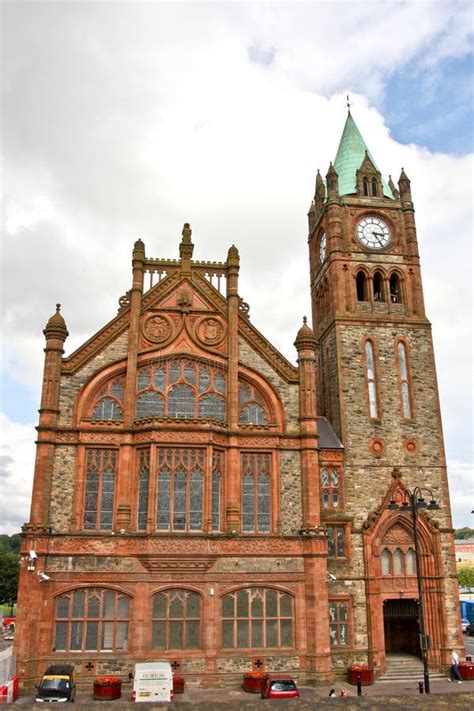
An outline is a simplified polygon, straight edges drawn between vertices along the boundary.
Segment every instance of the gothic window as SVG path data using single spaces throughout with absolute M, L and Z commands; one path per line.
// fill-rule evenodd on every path
M 363 180 L 363 192 L 364 196 L 369 196 L 369 182 L 367 177 L 364 177 Z
M 241 455 L 242 491 L 242 531 L 247 532 L 270 532 L 270 491 L 271 461 L 270 454 L 262 453 L 252 453 L 248 452 Z
M 390 298 L 391 302 L 396 303 L 401 303 L 402 299 L 401 288 L 399 276 L 394 272 L 390 277 L 389 283 L 390 289 Z
M 324 467 L 321 472 L 321 486 L 322 504 L 324 508 L 336 508 L 340 506 L 341 502 L 341 486 L 340 475 L 337 469 L 334 468 L 330 470 Z
M 201 596 L 194 592 L 181 589 L 171 589 L 153 595 L 152 622 L 152 648 L 158 650 L 192 650 L 201 648 Z
M 347 646 L 349 643 L 349 605 L 348 601 L 343 601 L 329 600 L 329 624 L 330 642 L 331 646 Z
M 367 281 L 365 273 L 363 271 L 359 271 L 356 276 L 356 281 L 357 301 L 362 302 L 367 301 Z
M 223 649 L 250 648 L 290 648 L 294 647 L 293 633 L 294 621 L 293 598 L 290 594 L 273 589 L 259 588 L 247 588 L 225 595 L 222 599 L 221 615 L 222 621 L 222 645 Z
M 85 588 L 71 591 L 57 597 L 55 601 L 55 634 L 53 651 L 91 651 L 95 652 L 106 651 L 128 651 L 128 635 L 130 615 L 130 598 L 122 593 L 108 589 L 98 588 Z
M 107 384 L 101 389 L 93 406 L 91 419 L 95 420 L 103 421 L 107 420 L 118 421 L 123 420 L 124 378 L 117 378 Z
M 200 419 L 225 421 L 225 397 L 226 383 L 224 373 L 215 366 L 198 362 L 187 358 L 181 358 L 142 366 L 138 369 L 137 380 L 137 394 L 136 415 L 138 419 L 153 417 L 166 417 L 178 419 Z
M 112 449 L 87 449 L 86 454 L 86 478 L 83 526 L 85 530 L 111 530 L 113 526 L 115 492 L 118 452 Z
M 145 531 L 147 529 L 148 507 L 150 470 L 149 463 L 150 455 L 149 450 L 141 450 L 139 454 L 138 496 L 137 517 L 137 530 Z
M 394 552 L 392 557 L 393 563 L 393 574 L 397 576 L 404 574 L 404 566 L 403 562 L 405 557 L 399 547 Z
M 239 392 L 238 396 L 239 402 L 239 423 L 247 425 L 251 424 L 260 426 L 269 424 L 269 420 L 262 398 L 256 389 L 247 384 L 240 383 L 239 386 Z
M 375 198 L 378 194 L 377 185 L 377 181 L 375 177 L 373 179 L 372 177 L 371 184 L 372 196 L 375 196 Z
M 212 521 L 212 531 L 221 531 L 221 509 L 222 487 L 223 477 L 224 453 L 220 451 L 214 451 L 213 454 L 211 495 Z
M 384 294 L 383 277 L 381 273 L 377 271 L 373 277 L 373 297 L 375 301 L 385 301 Z
M 397 346 L 398 352 L 399 376 L 400 388 L 401 392 L 402 412 L 404 418 L 409 420 L 412 416 L 412 410 L 410 393 L 409 372 L 409 368 L 407 354 L 407 349 L 405 345 L 402 341 L 399 341 Z
M 407 575 L 416 575 L 416 565 L 415 552 L 413 548 L 409 548 L 405 556 L 405 569 Z
M 158 448 L 158 457 L 156 520 L 157 530 L 189 531 L 200 531 L 203 527 L 203 498 L 205 455 L 205 449 L 177 448 Z
M 331 558 L 339 558 L 346 557 L 345 534 L 345 525 L 327 525 L 328 535 L 328 556 Z
M 365 344 L 366 366 L 366 372 L 368 392 L 370 418 L 379 418 L 379 410 L 377 393 L 376 376 L 375 366 L 374 347 L 372 341 L 367 340 Z
M 390 552 L 388 549 L 384 549 L 381 554 L 381 565 L 382 575 L 391 575 L 392 569 L 392 557 Z

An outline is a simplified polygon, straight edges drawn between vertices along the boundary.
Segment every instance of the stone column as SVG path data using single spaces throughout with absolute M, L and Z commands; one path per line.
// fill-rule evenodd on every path
M 239 354 L 238 331 L 239 307 L 238 285 L 239 255 L 237 248 L 233 245 L 228 251 L 227 268 L 228 335 L 227 345 L 228 355 L 227 388 L 227 414 L 230 433 L 236 433 L 238 429 L 238 360 Z M 231 532 L 240 530 L 240 468 L 239 451 L 236 445 L 236 438 L 231 436 L 229 442 L 227 468 L 226 530 Z

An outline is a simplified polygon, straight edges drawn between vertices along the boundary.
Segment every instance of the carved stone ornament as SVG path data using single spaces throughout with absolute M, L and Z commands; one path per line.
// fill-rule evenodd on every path
M 221 319 L 213 316 L 211 317 L 206 316 L 206 317 L 200 319 L 196 326 L 196 336 L 204 345 L 213 346 L 220 344 L 223 340 L 226 334 L 225 326 Z
M 250 307 L 248 303 L 244 301 L 242 297 L 239 297 L 239 311 L 240 313 L 243 317 L 248 319 L 250 316 Z
M 143 323 L 142 330 L 144 337 L 149 341 L 153 343 L 163 344 L 170 340 L 170 339 L 173 334 L 173 325 L 170 319 L 167 316 L 154 314 L 147 317 Z
M 401 545 L 413 542 L 413 538 L 407 530 L 399 524 L 394 524 L 386 533 L 383 538 L 382 544 L 389 545 Z
M 178 298 L 177 303 L 183 312 L 187 312 L 191 309 L 192 305 L 192 301 L 191 294 L 188 290 L 183 289 L 179 294 Z
M 131 290 L 128 290 L 125 294 L 120 297 L 118 302 L 119 304 L 118 313 L 120 313 L 129 307 L 131 302 Z

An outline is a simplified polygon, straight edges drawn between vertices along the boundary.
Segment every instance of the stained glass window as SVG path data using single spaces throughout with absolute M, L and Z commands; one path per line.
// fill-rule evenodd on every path
M 149 450 L 141 450 L 139 454 L 139 484 L 138 497 L 137 520 L 137 530 L 147 530 L 148 507 L 149 487 L 150 472 L 149 474 Z
M 270 487 L 271 465 L 270 454 L 248 452 L 241 455 L 242 488 L 242 531 L 247 532 L 270 532 Z
M 366 368 L 368 388 L 369 404 L 370 418 L 378 418 L 379 414 L 378 411 L 378 407 L 376 383 L 376 377 L 374 357 L 374 349 L 371 341 L 367 340 L 365 345 L 366 363 Z
M 124 378 L 116 378 L 103 386 L 98 394 L 98 398 L 93 406 L 91 418 L 94 420 L 105 421 L 121 421 L 123 417 Z
M 392 570 L 391 559 L 391 554 L 388 549 L 384 549 L 381 554 L 381 563 L 382 575 L 391 575 Z
M 118 451 L 111 449 L 88 449 L 86 453 L 86 478 L 83 527 L 87 530 L 111 530 L 113 525 L 115 497 L 115 482 L 117 467 Z
M 224 649 L 241 648 L 290 648 L 294 646 L 293 635 L 294 622 L 293 599 L 289 594 L 274 589 L 264 588 L 249 588 L 239 590 L 223 597 L 221 605 L 222 631 L 222 645 Z
M 140 419 L 151 417 L 167 417 L 181 419 L 201 419 L 225 421 L 225 374 L 217 367 L 187 358 L 180 358 L 157 363 L 150 363 L 139 368 L 137 376 L 137 401 L 136 416 Z
M 328 557 L 346 557 L 345 546 L 345 525 L 327 525 L 328 535 Z
M 323 508 L 338 508 L 341 504 L 341 483 L 342 485 L 340 474 L 338 470 L 334 468 L 330 471 L 326 468 L 321 469 L 321 495 Z
M 412 411 L 410 397 L 409 377 L 407 356 L 406 347 L 403 342 L 398 342 L 398 350 L 399 372 L 401 392 L 402 407 L 403 417 L 407 419 L 412 418 Z
M 404 566 L 403 561 L 404 557 L 402 552 L 398 547 L 393 554 L 393 575 L 404 575 Z
M 247 384 L 239 384 L 239 423 L 247 425 L 251 424 L 253 425 L 264 426 L 269 424 L 269 419 L 265 409 L 264 403 L 262 398 L 255 388 L 251 387 Z
M 406 575 L 416 575 L 416 566 L 415 551 L 410 547 L 406 553 L 405 560 Z
M 224 458 L 224 453 L 220 451 L 214 451 L 213 454 L 212 477 L 212 490 L 211 494 L 212 500 L 212 530 L 217 531 L 221 530 L 221 494 L 223 474 Z
M 339 601 L 329 600 L 329 622 L 330 642 L 331 646 L 347 646 L 349 643 L 349 606 L 347 601 Z
M 130 615 L 130 598 L 121 592 L 100 588 L 87 588 L 69 592 L 56 598 L 55 603 L 55 635 L 53 651 L 126 651 L 128 647 L 128 634 Z
M 152 626 L 152 648 L 159 650 L 178 650 L 183 649 L 192 650 L 201 648 L 201 598 L 197 593 L 180 589 L 171 589 L 153 595 Z
M 203 497 L 205 457 L 205 450 L 201 448 L 158 448 L 157 502 L 157 529 L 181 531 L 189 530 L 194 531 L 203 530 Z

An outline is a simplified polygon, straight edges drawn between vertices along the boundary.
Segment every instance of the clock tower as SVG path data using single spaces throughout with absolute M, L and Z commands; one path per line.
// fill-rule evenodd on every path
M 413 545 L 413 533 L 406 515 L 399 520 L 393 511 L 387 511 L 388 502 L 417 487 L 429 487 L 442 507 L 436 521 L 422 516 L 426 550 L 422 571 L 429 594 L 428 610 L 431 644 L 430 663 L 440 663 L 448 644 L 455 642 L 457 631 L 456 587 L 453 560 L 446 552 L 452 547 L 451 518 L 441 420 L 430 323 L 425 314 L 415 218 L 410 181 L 402 168 L 397 189 L 391 177 L 385 181 L 349 110 L 334 163 L 329 166 L 325 182 L 318 171 L 314 198 L 309 211 L 309 248 L 313 329 L 317 340 L 318 388 L 317 415 L 328 418 L 344 446 L 344 491 L 339 510 L 323 509 L 322 516 L 327 525 L 337 523 L 350 529 L 350 557 L 331 568 L 339 580 L 356 589 L 354 603 L 355 627 L 366 628 L 363 645 L 374 668 L 385 669 L 387 652 L 419 652 L 417 620 L 414 614 L 418 595 L 412 579 L 406 587 L 408 551 Z M 413 626 L 407 627 L 406 619 L 412 614 Z M 438 575 L 448 574 L 440 584 Z

